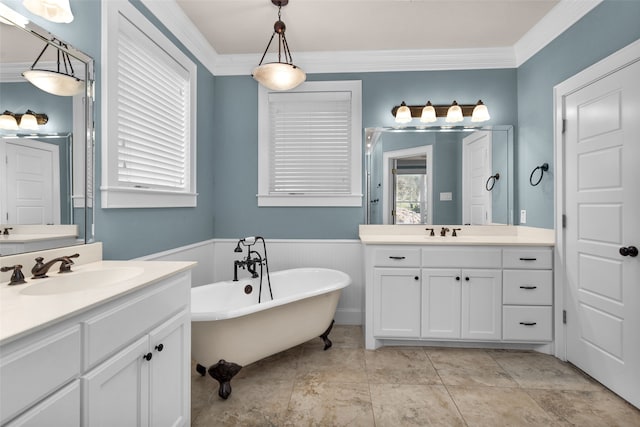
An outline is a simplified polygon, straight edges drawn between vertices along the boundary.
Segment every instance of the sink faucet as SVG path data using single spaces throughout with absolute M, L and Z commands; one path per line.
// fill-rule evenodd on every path
M 449 230 L 450 232 L 450 229 L 446 227 L 442 227 L 440 232 L 440 236 L 444 237 Z
M 32 269 L 31 272 L 33 275 L 32 279 L 47 278 L 47 273 L 52 266 L 57 262 L 61 262 L 59 273 L 64 273 L 71 272 L 71 267 L 74 263 L 71 258 L 76 258 L 80 256 L 77 253 L 72 255 L 59 257 L 51 260 L 46 263 L 43 263 L 44 257 L 39 257 L 35 258 L 36 264 Z

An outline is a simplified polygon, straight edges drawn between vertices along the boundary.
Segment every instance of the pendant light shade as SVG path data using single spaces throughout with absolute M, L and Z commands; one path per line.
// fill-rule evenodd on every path
M 395 122 L 400 123 L 407 123 L 411 122 L 412 118 L 412 115 L 410 109 L 406 104 L 404 101 L 403 101 L 397 111 L 395 117 Z
M 57 71 L 50 70 L 36 69 L 35 67 L 47 48 L 49 47 L 49 43 L 47 43 L 29 70 L 22 73 L 23 77 L 40 89 L 49 93 L 60 96 L 74 96 L 83 92 L 85 86 L 85 82 L 79 78 L 75 77 L 73 68 L 69 54 L 61 49 L 57 49 Z M 57 41 L 60 47 L 67 48 L 67 46 L 61 42 Z
M 281 8 L 288 4 L 288 0 L 270 0 L 274 5 L 278 6 L 278 20 L 274 24 L 274 32 L 269 41 L 258 66 L 253 71 L 252 76 L 257 82 L 271 90 L 288 90 L 296 87 L 306 80 L 306 73 L 301 69 L 293 64 L 292 58 L 285 35 L 286 25 L 281 19 Z M 262 64 L 273 40 L 276 35 L 278 39 L 278 61 Z
M 52 22 L 61 23 L 69 23 L 73 21 L 74 17 L 70 7 L 69 0 L 23 0 L 23 4 L 27 10 L 34 14 L 44 18 Z
M 252 75 L 254 79 L 267 88 L 273 90 L 288 90 L 296 87 L 306 80 L 306 73 L 301 69 L 292 64 L 278 62 L 276 63 L 268 63 L 260 65 L 254 69 Z
M 436 121 L 437 120 L 435 108 L 433 106 L 429 100 L 422 110 L 421 116 L 420 118 L 420 122 L 427 123 L 431 123 Z
M 463 121 L 463 115 L 461 107 L 459 106 L 455 100 L 454 100 L 452 105 L 449 107 L 445 121 L 449 123 L 454 123 Z
M 479 100 L 474 109 L 472 115 L 471 121 L 474 122 L 481 122 L 488 121 L 490 118 L 489 111 L 488 113 L 488 108 L 483 104 L 481 100 Z

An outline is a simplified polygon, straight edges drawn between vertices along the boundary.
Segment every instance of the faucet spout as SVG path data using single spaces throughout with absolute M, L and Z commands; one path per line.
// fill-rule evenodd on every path
M 36 263 L 31 272 L 33 275 L 32 279 L 46 278 L 49 270 L 55 263 L 60 262 L 60 266 L 59 273 L 64 273 L 71 272 L 71 267 L 74 263 L 71 258 L 76 258 L 80 256 L 77 253 L 69 256 L 64 256 L 53 259 L 45 263 L 43 263 L 44 258 L 38 257 L 35 259 Z
M 446 227 L 442 227 L 440 232 L 440 236 L 444 237 L 449 230 L 450 232 L 450 229 Z

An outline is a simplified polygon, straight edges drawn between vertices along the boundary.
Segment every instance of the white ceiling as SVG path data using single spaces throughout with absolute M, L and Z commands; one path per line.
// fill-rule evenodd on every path
M 557 4 L 560 0 L 291 0 L 282 9 L 282 19 L 287 26 L 286 33 L 290 48 L 295 57 L 295 52 L 395 50 L 402 49 L 454 49 L 511 47 Z M 262 53 L 273 31 L 273 24 L 277 19 L 278 8 L 269 0 L 175 0 L 217 53 L 224 55 L 235 54 Z

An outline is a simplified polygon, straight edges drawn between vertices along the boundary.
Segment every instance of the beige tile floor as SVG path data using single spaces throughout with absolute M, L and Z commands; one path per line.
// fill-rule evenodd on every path
M 217 383 L 208 376 L 192 375 L 192 426 L 497 426 L 579 426 L 583 427 L 640 426 L 640 411 L 627 403 L 570 365 L 550 356 L 532 352 L 495 350 L 421 347 L 385 347 L 374 351 L 364 350 L 362 331 L 359 326 L 335 326 L 330 336 L 334 346 L 327 351 L 322 351 L 322 340 L 316 339 L 245 367 L 231 382 L 233 392 L 226 402 L 217 396 Z

